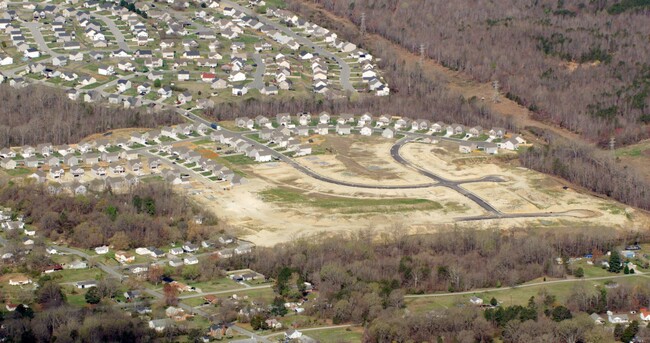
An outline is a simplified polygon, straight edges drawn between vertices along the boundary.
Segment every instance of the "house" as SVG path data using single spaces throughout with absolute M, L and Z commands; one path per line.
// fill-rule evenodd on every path
M 511 138 L 505 141 L 506 142 L 501 143 L 501 148 L 513 151 L 518 150 L 519 146 L 519 142 L 518 140 L 514 138 Z
M 119 251 L 115 253 L 115 259 L 119 262 L 124 264 L 133 262 L 134 260 L 135 262 L 135 258 L 134 256 L 123 251 Z
M 84 261 L 80 261 L 78 260 L 69 263 L 64 266 L 66 269 L 84 269 L 88 268 L 88 263 Z
M 492 128 L 488 133 L 489 137 L 493 139 L 499 139 L 503 138 L 506 133 L 506 130 L 502 128 L 494 127 L 496 128 Z
M 183 259 L 184 264 L 187 265 L 191 265 L 198 264 L 198 261 L 197 257 L 193 256 L 188 256 Z
M 248 89 L 246 86 L 242 85 L 237 85 L 232 87 L 232 95 L 238 96 L 242 96 L 248 93 Z
M 10 158 L 5 158 L 0 160 L 0 167 L 4 169 L 11 170 L 15 169 L 17 165 L 17 162 L 14 160 Z
M 269 96 L 273 95 L 277 95 L 279 91 L 278 92 L 278 87 L 274 85 L 270 85 L 262 88 L 260 91 L 261 94 Z
M 316 132 L 320 135 L 327 135 L 329 130 L 329 125 L 327 124 L 321 123 L 319 124 L 318 124 L 316 128 Z
M 289 341 L 294 340 L 298 340 L 302 337 L 302 333 L 300 331 L 293 329 L 286 332 L 285 333 L 285 340 Z
M 372 127 L 368 124 L 364 126 L 360 129 L 360 134 L 364 136 L 371 136 L 372 134 Z
M 171 267 L 178 267 L 183 265 L 183 261 L 179 259 L 170 259 L 168 263 Z
M 168 319 L 157 319 L 155 320 L 150 320 L 148 324 L 149 324 L 149 328 L 154 330 L 159 333 L 162 332 L 171 325 L 171 324 Z
M 640 308 L 639 312 L 639 316 L 641 320 L 646 322 L 650 321 L 650 311 L 646 308 Z
M 183 244 L 182 249 L 186 252 L 194 252 L 198 251 L 198 247 L 195 245 L 188 242 L 187 242 Z
M 76 288 L 81 289 L 86 289 L 94 287 L 97 287 L 98 283 L 96 280 L 90 280 L 86 281 L 79 281 L 75 283 Z
M 615 314 L 610 311 L 607 311 L 608 319 L 609 322 L 613 324 L 625 324 L 629 322 L 629 319 L 627 314 Z
M 58 271 L 63 270 L 63 267 L 59 264 L 55 264 L 53 265 L 47 266 L 43 268 L 43 272 L 47 274 L 49 274 Z
M 27 285 L 32 283 L 32 280 L 27 277 L 23 275 L 16 275 L 18 276 L 14 276 L 9 279 L 9 285 L 18 286 Z
M 477 144 L 473 142 L 469 141 L 462 141 L 459 145 L 459 152 L 465 154 L 470 153 L 474 150 L 477 149 Z
M 184 253 L 184 250 L 181 248 L 173 248 L 169 250 L 169 252 L 170 254 L 176 256 L 176 255 L 180 255 Z
M 387 127 L 383 130 L 382 135 L 382 137 L 387 138 L 393 138 L 395 134 L 395 130 L 393 128 Z
M 472 296 L 470 299 L 470 303 L 473 305 L 479 306 L 483 304 L 483 299 L 479 298 L 475 296 Z
M 483 142 L 478 145 L 478 147 L 479 149 L 484 151 L 486 153 L 491 155 L 498 154 L 498 145 L 495 143 L 487 142 Z
M 596 313 L 594 313 L 590 315 L 590 317 L 594 322 L 594 323 L 598 325 L 602 325 L 605 324 L 605 320 L 601 316 Z
M 351 127 L 348 125 L 337 125 L 336 128 L 336 133 L 340 135 L 349 135 L 351 132 Z
M 190 79 L 190 72 L 185 70 L 180 70 L 177 75 L 178 82 L 179 81 L 189 81 Z

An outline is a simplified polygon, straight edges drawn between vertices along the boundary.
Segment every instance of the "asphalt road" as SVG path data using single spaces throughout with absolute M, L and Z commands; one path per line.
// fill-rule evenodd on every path
M 407 137 L 399 140 L 396 144 L 391 147 L 391 156 L 399 163 L 415 170 L 422 175 L 430 178 L 436 181 L 438 186 L 447 187 L 461 194 L 474 202 L 491 214 L 499 217 L 503 214 L 487 202 L 475 194 L 459 186 L 463 183 L 467 183 L 467 181 L 454 181 L 443 178 L 428 171 L 417 167 L 402 157 L 399 153 L 400 148 L 410 140 Z M 478 182 L 487 181 L 485 177 L 477 180 L 469 180 L 469 182 Z M 491 177 L 487 180 L 498 182 L 503 180 L 496 181 L 497 177 Z
M 100 15 L 96 13 L 92 15 L 104 21 L 113 35 L 120 49 L 127 51 L 131 51 L 122 32 L 117 26 L 114 21 L 104 15 Z
M 350 80 L 351 70 L 349 65 L 341 58 L 335 54 L 315 44 L 308 39 L 299 35 L 288 27 L 277 23 L 262 15 L 258 15 L 249 9 L 231 1 L 224 0 L 221 2 L 223 7 L 228 6 L 233 8 L 253 17 L 256 17 L 261 23 L 272 26 L 277 30 L 292 38 L 301 45 L 306 46 L 312 49 L 321 56 L 336 61 L 340 68 L 340 82 L 343 89 L 348 91 L 357 92 Z
M 255 72 L 253 74 L 254 80 L 248 84 L 248 87 L 260 90 L 265 86 L 263 78 L 266 68 L 265 62 L 259 53 L 253 53 L 251 57 L 257 65 Z
M 23 25 L 29 29 L 32 34 L 34 40 L 42 54 L 47 54 L 53 57 L 60 56 L 62 55 L 51 50 L 47 45 L 41 32 L 40 28 L 40 24 L 35 22 L 23 22 Z

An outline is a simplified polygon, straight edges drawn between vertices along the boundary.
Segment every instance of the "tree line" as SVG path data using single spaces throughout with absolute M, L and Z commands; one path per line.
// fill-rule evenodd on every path
M 532 130 L 549 143 L 545 145 L 532 147 L 519 153 L 519 160 L 523 166 L 545 173 L 555 175 L 594 192 L 605 195 L 624 203 L 650 211 L 650 182 L 630 168 L 626 168 L 617 162 L 616 158 L 604 151 L 600 151 L 589 145 L 573 140 L 567 140 L 549 131 L 538 129 Z
M 172 111 L 166 111 L 151 113 L 147 113 L 145 109 L 125 109 L 117 107 L 110 107 L 105 104 L 93 104 L 71 101 L 62 90 L 43 86 L 31 86 L 20 89 L 15 89 L 7 85 L 0 85 L 0 97 L 2 101 L 0 108 L 0 146 L 5 147 L 11 146 L 34 145 L 41 143 L 64 144 L 77 143 L 83 138 L 91 134 L 103 132 L 113 129 L 132 127 L 154 127 L 181 123 L 181 118 Z

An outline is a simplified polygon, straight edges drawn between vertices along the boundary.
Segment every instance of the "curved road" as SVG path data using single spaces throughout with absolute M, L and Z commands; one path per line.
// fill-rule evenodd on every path
M 331 60 L 335 60 L 341 69 L 340 74 L 340 80 L 342 88 L 353 92 L 357 92 L 350 81 L 351 70 L 349 65 L 341 58 L 335 54 L 315 44 L 308 39 L 299 35 L 288 27 L 277 23 L 264 16 L 259 16 L 251 10 L 231 1 L 223 0 L 222 2 L 222 6 L 228 6 L 233 8 L 255 18 L 262 23 L 268 25 L 292 38 L 301 45 L 306 46 L 312 49 L 321 56 L 323 56 Z
M 106 24 L 113 35 L 120 49 L 127 51 L 132 51 L 129 47 L 123 34 L 117 26 L 114 21 L 104 15 L 100 15 L 96 13 L 93 13 L 93 17 L 94 16 L 102 20 Z

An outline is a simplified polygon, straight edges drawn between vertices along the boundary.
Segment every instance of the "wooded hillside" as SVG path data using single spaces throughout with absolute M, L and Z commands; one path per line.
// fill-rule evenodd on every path
M 0 98 L 2 102 L 0 109 L 0 147 L 31 145 L 42 143 L 63 144 L 76 143 L 87 135 L 103 132 L 112 129 L 131 127 L 155 127 L 161 125 L 168 125 L 182 122 L 176 113 L 170 111 L 148 114 L 145 109 L 125 109 L 118 107 L 110 107 L 105 104 L 89 104 L 69 100 L 63 90 L 39 86 L 32 86 L 21 89 L 15 89 L 6 85 L 0 85 Z
M 464 72 L 481 82 L 499 81 L 503 92 L 511 99 L 533 110 L 536 119 L 548 121 L 581 134 L 588 139 L 604 144 L 615 134 L 619 143 L 631 143 L 650 136 L 650 66 L 647 61 L 650 51 L 647 38 L 650 34 L 650 18 L 647 14 L 648 6 L 642 1 L 556 1 L 547 0 L 531 2 L 519 1 L 426 1 L 360 0 L 352 2 L 345 0 L 289 0 L 290 10 L 301 12 L 303 1 L 309 1 L 322 5 L 328 10 L 359 25 L 363 12 L 368 32 L 376 33 L 418 54 L 421 44 L 425 44 L 425 55 L 452 69 Z M 350 37 L 350 33 L 342 32 L 346 38 L 359 43 L 358 37 Z

